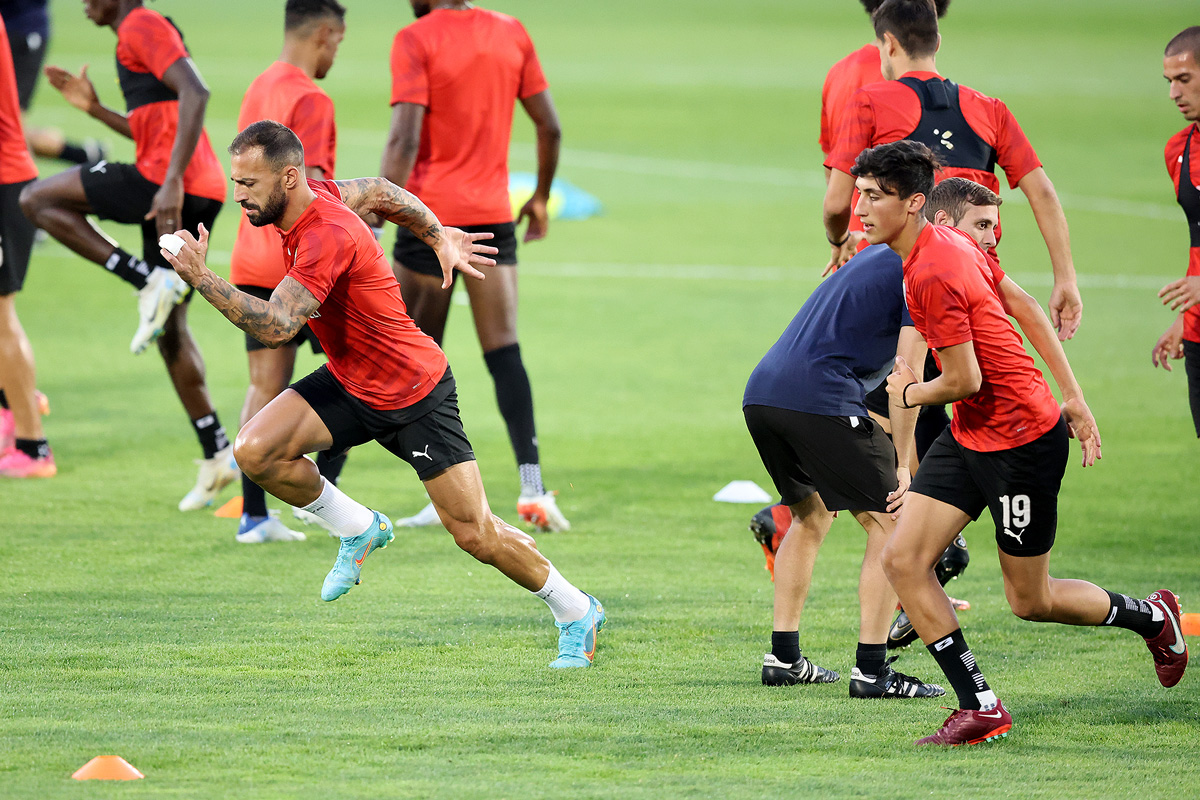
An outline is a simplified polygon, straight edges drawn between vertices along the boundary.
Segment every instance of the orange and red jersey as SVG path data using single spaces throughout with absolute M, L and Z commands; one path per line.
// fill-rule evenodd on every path
M 1033 441 L 1051 429 L 1061 416 L 1059 406 L 1041 372 L 1024 348 L 1023 341 L 1006 314 L 997 288 L 1004 275 L 997 261 L 990 259 L 966 233 L 947 226 L 926 224 L 903 267 L 907 303 L 915 326 L 931 348 L 942 348 L 971 342 L 982 376 L 982 385 L 975 394 L 954 403 L 951 433 L 960 445 L 982 453 L 1011 449 Z
M 180 59 L 190 57 L 178 29 L 160 13 L 138 6 L 128 14 L 119 26 L 116 54 L 118 76 L 127 107 L 127 115 L 136 149 L 135 165 L 139 173 L 148 180 L 161 185 L 165 179 L 178 127 L 178 95 L 161 81 L 166 71 Z M 226 194 L 224 171 L 213 150 L 203 129 L 183 177 L 185 193 L 223 202 Z
M 287 276 L 296 280 L 315 296 L 321 305 L 308 322 L 328 358 L 328 369 L 349 393 L 376 410 L 391 410 L 407 407 L 428 395 L 447 371 L 447 360 L 435 341 L 420 330 L 408 315 L 389 260 L 368 226 L 343 203 L 335 182 L 308 180 L 316 198 L 282 236 L 282 245 L 288 264 Z
M 834 147 L 834 138 L 842 123 L 843 114 L 848 103 L 857 90 L 866 85 L 883 81 L 880 54 L 876 44 L 869 44 L 853 52 L 834 64 L 827 73 L 822 91 L 822 97 L 819 144 L 824 155 L 829 157 Z
M 1165 148 L 1166 167 L 1175 188 L 1177 200 L 1184 209 L 1189 225 L 1190 244 L 1188 265 L 1186 275 L 1191 276 L 1200 275 L 1200 177 L 1200 155 L 1196 154 L 1200 147 L 1200 129 L 1194 123 L 1170 138 Z M 1200 306 L 1195 306 L 1184 312 L 1184 339 L 1200 344 Z M 1189 183 L 1181 183 L 1181 177 L 1186 174 L 1190 179 Z M 1185 149 L 1188 154 L 1186 166 L 1184 162 Z
M 391 51 L 392 90 L 391 104 L 412 103 L 426 107 L 416 163 L 405 188 L 420 197 L 445 225 L 488 225 L 512 221 L 507 166 L 514 102 L 544 92 L 548 87 L 528 33 L 517 19 L 491 10 L 472 8 L 464 10 L 435 9 L 398 32 Z
M 273 120 L 290 128 L 300 140 L 304 149 L 305 167 L 321 168 L 326 179 L 333 180 L 336 157 L 336 128 L 333 102 L 301 68 L 278 60 L 251 83 L 244 96 L 238 120 L 238 131 L 259 120 Z M 243 210 L 232 253 L 230 274 L 232 283 L 274 289 L 282 279 L 286 271 L 277 228 L 273 226 L 254 227 Z
M 37 171 L 27 147 L 22 125 L 21 112 L 18 99 L 17 82 L 8 38 L 4 23 L 0 19 L 0 185 L 20 183 L 37 178 Z

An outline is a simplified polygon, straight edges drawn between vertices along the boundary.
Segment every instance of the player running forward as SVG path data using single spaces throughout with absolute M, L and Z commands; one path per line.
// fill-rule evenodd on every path
M 224 174 L 202 127 L 209 93 L 174 25 L 160 14 L 143 7 L 141 0 L 85 0 L 85 12 L 94 25 L 111 27 L 117 34 L 116 54 L 118 77 L 128 110 L 125 115 L 101 104 L 84 67 L 77 76 L 53 65 L 45 70 L 50 82 L 69 102 L 136 143 L 136 164 L 99 162 L 89 167 L 74 167 L 52 177 L 36 181 L 21 192 L 21 207 L 30 220 L 82 257 L 100 265 L 138 289 L 140 322 L 131 342 L 131 352 L 140 353 L 155 339 L 171 380 L 201 444 L 203 456 L 196 485 L 179 503 L 180 510 L 194 510 L 211 504 L 220 489 L 238 477 L 231 448 L 207 390 L 203 358 L 187 326 L 188 287 L 159 255 L 158 236 L 181 228 L 197 233 L 201 223 L 210 230 L 225 198 Z M 89 214 L 122 223 L 142 225 L 143 258 L 138 258 L 117 246 L 87 220 Z
M 391 52 L 393 116 L 380 174 L 422 197 L 441 220 L 466 230 L 493 232 L 498 264 L 485 282 L 466 282 L 477 335 L 516 459 L 520 483 L 517 514 L 540 530 L 567 531 L 571 526 L 543 484 L 531 386 L 517 336 L 518 290 L 516 225 L 529 219 L 523 242 L 544 238 L 549 227 L 547 205 L 558 159 L 561 132 L 555 107 L 530 37 L 517 19 L 461 0 L 409 0 L 417 20 L 397 33 Z M 401 228 L 394 247 L 394 269 L 415 324 L 441 344 L 452 293 L 432 252 L 415 236 Z M 508 157 L 514 107 L 518 100 L 534 124 L 537 141 L 538 176 L 535 191 L 513 220 L 508 187 Z M 396 524 L 410 526 L 437 524 L 431 506 Z
M 336 155 L 335 105 L 313 81 L 323 79 L 331 68 L 345 32 L 345 8 L 334 0 L 288 0 L 285 8 L 284 41 L 281 57 L 251 83 L 243 98 L 238 120 L 239 131 L 256 121 L 271 119 L 287 126 L 299 137 L 304 149 L 306 176 L 318 180 L 333 179 Z M 229 280 L 242 291 L 267 301 L 287 270 L 277 232 L 269 227 L 255 227 L 243 212 L 232 253 Z M 242 426 L 291 382 L 298 347 L 308 341 L 316 351 L 320 348 L 308 328 L 303 327 L 295 339 L 276 348 L 269 348 L 248 333 L 245 338 L 250 380 L 241 417 Z M 242 478 L 243 512 L 235 539 L 240 543 L 303 540 L 304 534 L 291 530 L 268 512 L 264 490 L 244 474 Z M 345 459 L 321 451 L 316 460 L 320 474 L 335 485 Z M 304 515 L 304 521 L 321 521 L 316 516 Z M 298 508 L 293 514 L 305 515 Z
M 836 682 L 839 673 L 816 665 L 801 654 L 798 629 L 819 549 L 838 510 L 850 509 L 867 534 L 859 586 L 860 614 L 859 640 L 849 686 L 850 697 L 939 697 L 945 689 L 894 671 L 886 657 L 885 639 L 896 597 L 882 570 L 880 554 L 895 525 L 891 513 L 902 504 L 909 483 L 916 410 L 894 409 L 896 448 L 866 411 L 864 385 L 884 378 L 898 352 L 915 361 L 924 358 L 925 348 L 905 308 L 900 258 L 884 246 L 866 249 L 815 289 L 785 331 L 754 370 L 745 389 L 743 411 L 750 434 L 793 521 L 774 558 L 774 614 L 771 650 L 764 658 L 761 681 L 766 685 Z
M 887 0 L 872 14 L 885 82 L 867 85 L 856 93 L 844 112 L 845 124 L 836 132 L 833 153 L 825 163 L 831 170 L 824 203 L 825 236 L 833 243 L 845 241 L 853 203 L 854 180 L 849 171 L 862 149 L 907 138 L 927 144 L 945 165 L 938 177 L 964 176 L 998 192 L 1000 184 L 994 172 L 997 163 L 1004 171 L 1011 188 L 1019 188 L 1026 195 L 1047 247 L 1055 277 L 1049 305 L 1051 319 L 1063 340 L 1073 337 L 1081 318 L 1082 308 L 1070 246 L 1068 226 L 1057 194 L 1029 141 L 1003 102 L 942 78 L 936 69 L 935 56 L 940 43 L 937 16 L 930 0 Z M 842 263 L 853 253 L 853 239 L 840 249 L 834 246 L 830 268 Z
M 934 577 L 933 565 L 952 539 L 987 507 L 993 515 L 1006 596 L 1014 613 L 1024 619 L 1078 625 L 1124 627 L 1146 638 L 1160 683 L 1175 686 L 1187 665 L 1187 649 L 1179 629 L 1177 599 L 1164 589 L 1143 600 L 1107 591 L 1086 581 L 1052 578 L 1047 568 L 1057 521 L 1057 497 L 1067 459 L 1069 435 L 1081 440 L 1085 468 L 1100 458 L 1101 437 L 1056 336 L 1043 332 L 1050 350 L 1042 354 L 1064 396 L 1060 407 L 1006 315 L 998 288 L 1005 274 L 966 233 L 929 223 L 922 212 L 939 164 L 931 151 L 919 142 L 900 141 L 864 151 L 853 167 L 860 196 L 856 209 L 870 243 L 886 243 L 903 258 L 907 304 L 917 329 L 937 354 L 943 373 L 934 381 L 920 382 L 902 359 L 888 379 L 889 393 L 904 406 L 954 402 L 953 424 L 929 450 L 912 485 L 895 533 L 884 549 L 883 566 L 913 624 L 955 690 L 959 704 L 940 729 L 917 744 L 972 745 L 1008 734 L 1013 719 L 990 688 L 964 638 L 945 593 Z
M 329 362 L 276 397 L 242 428 L 234 448 L 241 469 L 275 497 L 319 516 L 342 537 L 339 554 L 321 589 L 324 601 L 335 600 L 357 583 L 364 558 L 394 539 L 390 520 L 349 498 L 321 475 L 305 453 L 332 450 L 335 454 L 373 439 L 410 464 L 421 478 L 441 520 L 462 549 L 546 601 L 560 630 L 559 655 L 551 667 L 587 667 L 592 663 L 596 633 L 606 621 L 602 605 L 566 581 L 538 551 L 532 538 L 491 513 L 471 447 L 459 419 L 454 380 L 442 350 L 410 320 L 388 260 L 369 228 L 357 215 L 377 214 L 414 232 L 437 253 L 447 284 L 453 268 L 483 278 L 471 265 L 490 265 L 493 248 L 476 242 L 491 235 L 445 228 L 416 197 L 385 180 L 373 178 L 336 182 L 306 180 L 302 144 L 290 130 L 274 121 L 260 121 L 240 133 L 229 147 L 236 198 L 254 225 L 276 225 L 290 267 L 268 302 L 239 291 L 204 266 L 208 235 L 202 228 L 199 242 L 184 231 L 185 248 L 171 262 L 180 274 L 233 323 L 271 348 L 291 340 L 307 321 L 326 353 Z

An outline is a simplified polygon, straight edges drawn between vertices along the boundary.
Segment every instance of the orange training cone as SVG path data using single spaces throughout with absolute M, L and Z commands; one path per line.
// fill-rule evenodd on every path
M 214 517 L 225 518 L 240 518 L 243 512 L 243 499 L 240 495 L 232 498 L 217 509 L 214 513 Z
M 1185 613 L 1180 615 L 1181 631 L 1185 636 L 1200 636 L 1200 613 Z
M 75 780 L 129 780 L 145 778 L 143 774 L 122 758 L 115 755 L 104 755 L 93 758 L 71 776 Z

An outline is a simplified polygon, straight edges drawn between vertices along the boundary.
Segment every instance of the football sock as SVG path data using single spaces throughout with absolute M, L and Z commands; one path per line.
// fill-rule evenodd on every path
M 484 353 L 484 359 L 494 382 L 499 410 L 507 426 L 510 440 L 518 464 L 538 464 L 539 460 L 531 386 L 521 357 L 519 344 L 513 344 Z
M 46 458 L 51 454 L 47 439 L 35 439 L 37 440 L 16 438 L 15 443 L 16 449 L 22 452 L 32 459 Z
M 859 641 L 856 651 L 856 666 L 862 674 L 878 676 L 882 672 L 886 656 L 886 643 L 868 644 Z
M 1131 630 L 1146 638 L 1152 638 L 1160 633 L 1166 622 L 1160 609 L 1144 600 L 1105 590 L 1110 598 L 1110 613 L 1101 625 L 1119 627 Z
M 977 666 L 975 659 L 967 645 L 960 629 L 956 629 L 949 635 L 927 646 L 927 648 L 951 684 L 957 695 L 960 709 L 989 710 L 996 702 L 995 697 Z
M 264 517 L 268 515 L 265 491 L 243 473 L 242 480 L 243 514 L 256 517 Z
M 339 536 L 344 538 L 358 536 L 367 531 L 374 523 L 374 512 L 352 499 L 342 492 L 330 481 L 324 479 L 322 492 L 313 502 L 303 507 L 304 510 L 316 515 L 328 523 Z
M 322 451 L 317 454 L 316 460 L 316 464 L 321 475 L 327 480 L 335 484 L 337 483 L 341 471 L 345 464 L 348 452 L 344 452 L 340 455 L 335 457 L 330 455 L 328 451 Z
M 105 268 L 121 279 L 131 284 L 139 290 L 145 287 L 151 268 L 145 261 L 134 256 L 118 247 L 114 251 L 104 264 Z
M 567 623 L 579 620 L 588 612 L 591 605 L 587 595 L 567 581 L 561 575 L 551 563 L 545 586 L 533 594 L 545 601 L 551 610 L 556 622 Z
M 771 635 L 771 653 L 781 662 L 788 664 L 794 664 L 801 659 L 801 651 L 799 645 L 799 635 L 797 631 L 773 631 Z
M 205 459 L 211 459 L 220 451 L 228 447 L 229 443 L 225 429 L 221 425 L 215 411 L 191 422 L 202 448 Z
M 542 481 L 541 472 L 539 464 L 534 463 L 532 464 L 519 464 L 518 467 L 520 477 L 521 489 L 520 494 L 523 496 L 539 496 L 546 493 L 544 485 Z
M 5 394 L 3 390 L 0 390 L 0 408 L 7 409 L 9 408 Z
M 58 157 L 60 159 L 75 164 L 87 164 L 90 160 L 87 151 L 81 146 L 69 142 L 64 145 L 62 150 Z

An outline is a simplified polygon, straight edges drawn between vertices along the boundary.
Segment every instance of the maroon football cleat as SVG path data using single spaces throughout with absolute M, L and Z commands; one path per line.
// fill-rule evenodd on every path
M 997 705 L 989 711 L 962 709 L 955 709 L 936 733 L 915 742 L 916 745 L 933 745 L 948 746 L 975 745 L 1001 738 L 1007 736 L 1012 727 L 1012 718 L 998 700 Z
M 1154 659 L 1157 676 L 1163 687 L 1172 687 L 1180 681 L 1187 666 L 1188 656 L 1187 646 L 1181 631 L 1179 619 L 1180 614 L 1177 597 L 1170 591 L 1165 589 L 1153 592 L 1146 601 L 1162 610 L 1164 615 L 1164 622 L 1162 630 L 1158 635 L 1146 639 L 1146 644 Z

